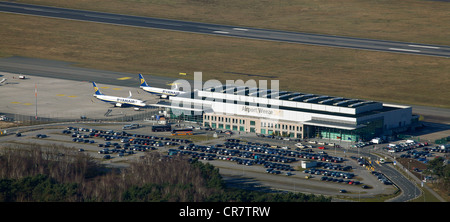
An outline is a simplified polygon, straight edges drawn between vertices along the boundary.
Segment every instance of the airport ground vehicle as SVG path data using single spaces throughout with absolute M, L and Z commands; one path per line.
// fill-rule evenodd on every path
M 174 129 L 176 130 L 172 130 L 172 134 L 173 136 L 180 135 L 193 135 L 193 130 L 191 129 Z
M 125 125 L 121 128 L 124 130 L 136 129 L 140 127 L 140 125 L 138 124 L 128 124 L 130 125 Z
M 155 126 L 152 126 L 152 132 L 158 132 L 169 131 L 171 130 L 171 126 L 169 125 L 159 125 Z

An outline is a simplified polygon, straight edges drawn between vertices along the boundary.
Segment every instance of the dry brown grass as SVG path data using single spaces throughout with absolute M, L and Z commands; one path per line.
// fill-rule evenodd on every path
M 238 0 L 174 0 L 168 1 L 154 0 L 26 0 L 18 0 L 21 2 L 47 5 L 118 13 L 206 22 L 224 24 L 287 30 L 316 33 L 404 41 L 423 43 L 450 45 L 450 4 L 446 2 L 418 0 L 404 0 L 400 1 L 384 0 L 351 0 L 341 1 L 319 0 L 280 0 L 276 1 L 248 0 L 244 1 Z
M 109 25 L 6 14 L 0 14 L 2 25 L 0 32 L 0 56 L 16 55 L 76 62 L 81 66 L 108 70 L 178 77 L 179 72 L 191 73 L 185 78 L 191 78 L 193 71 L 202 71 L 204 80 L 212 78 L 221 80 L 232 79 L 279 79 L 282 89 L 314 93 L 410 104 L 450 107 L 450 80 L 448 76 L 450 68 L 450 60 L 443 58 L 409 55 L 291 44 L 213 36 Z M 228 72 L 246 73 L 251 75 L 231 74 Z

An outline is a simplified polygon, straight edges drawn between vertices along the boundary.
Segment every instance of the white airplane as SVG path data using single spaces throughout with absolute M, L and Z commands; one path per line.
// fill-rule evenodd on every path
M 98 99 L 104 102 L 106 102 L 112 104 L 116 107 L 123 107 L 132 106 L 141 107 L 145 107 L 146 105 L 143 100 L 131 99 L 132 95 L 130 90 L 130 96 L 126 98 L 113 96 L 103 95 L 105 94 L 101 93 L 95 82 L 93 82 L 94 92 L 93 96 Z
M 0 84 L 3 84 L 5 81 L 6 83 L 6 80 L 8 79 L 4 78 L 0 81 Z
M 167 98 L 170 96 L 175 96 L 186 93 L 186 92 L 178 90 L 177 91 L 178 87 L 179 86 L 175 85 L 175 89 L 166 89 L 154 87 L 149 86 L 146 82 L 142 75 L 143 74 L 139 74 L 140 84 L 141 82 L 140 88 L 147 92 L 161 96 L 161 98 Z

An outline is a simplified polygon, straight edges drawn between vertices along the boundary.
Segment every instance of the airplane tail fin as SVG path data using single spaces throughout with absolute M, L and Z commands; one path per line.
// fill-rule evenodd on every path
M 130 90 L 129 93 L 129 97 L 127 98 L 131 98 L 132 96 L 132 94 Z
M 141 87 L 149 87 L 149 86 L 146 82 L 143 76 L 141 75 L 143 74 L 139 74 L 140 84 Z
M 174 83 L 172 86 L 173 91 L 174 90 L 178 90 L 179 88 L 178 84 Z
M 93 82 L 94 92 L 95 95 L 103 95 L 103 93 L 101 93 L 95 82 Z

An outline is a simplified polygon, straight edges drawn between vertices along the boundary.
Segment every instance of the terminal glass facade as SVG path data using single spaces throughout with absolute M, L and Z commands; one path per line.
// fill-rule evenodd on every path
M 199 124 L 203 123 L 203 115 L 194 115 L 195 112 L 194 111 L 186 110 L 174 109 L 170 109 L 169 114 L 171 119 L 174 119 L 182 121 L 187 121 L 201 123 Z
M 356 129 L 350 130 L 334 128 L 327 127 L 313 126 L 308 126 L 310 133 L 310 137 L 315 137 L 315 138 L 335 140 L 351 141 L 356 142 L 361 141 L 368 140 L 375 137 L 380 135 L 383 130 L 383 118 L 379 118 L 368 121 L 365 121 L 361 126 Z

